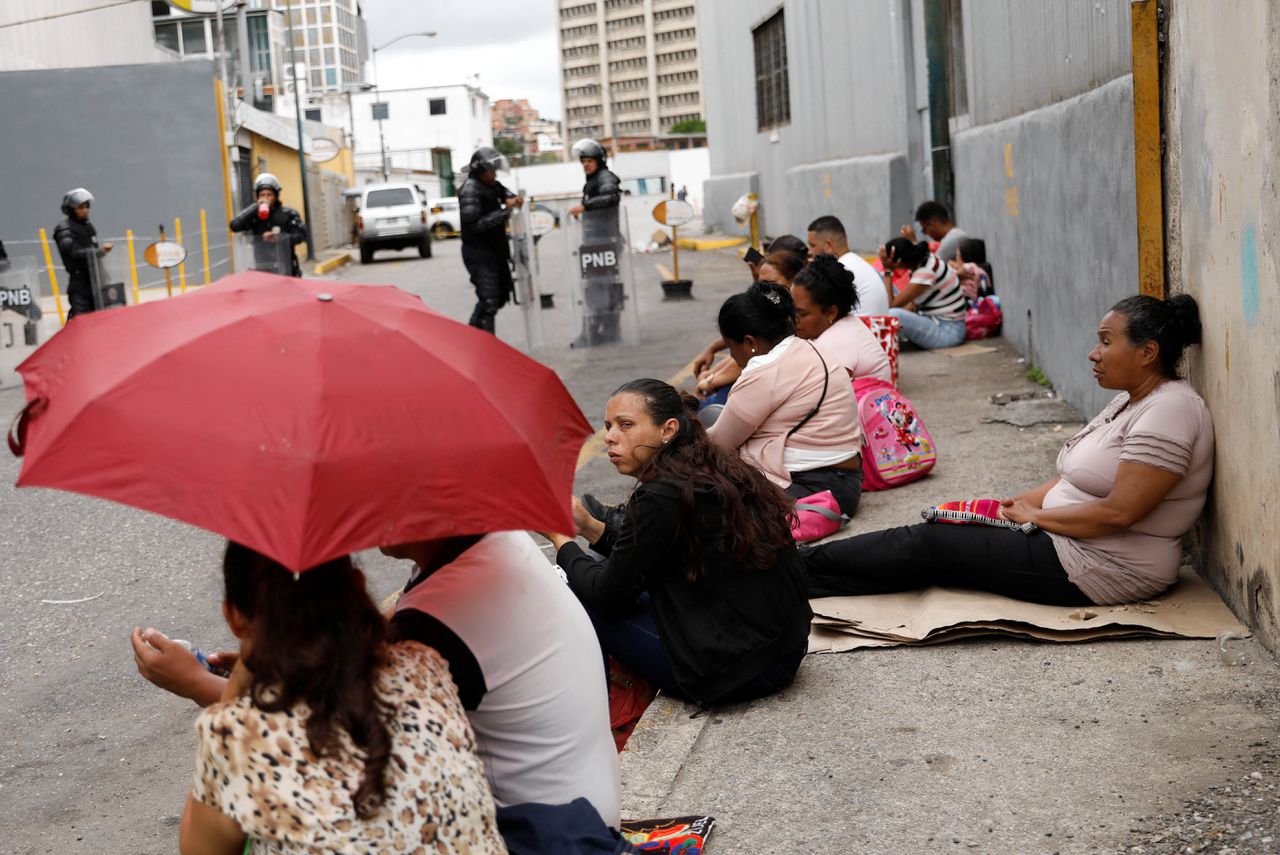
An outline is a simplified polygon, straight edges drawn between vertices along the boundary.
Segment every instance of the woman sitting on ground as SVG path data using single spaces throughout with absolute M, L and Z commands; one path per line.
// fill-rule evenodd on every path
M 740 376 L 741 368 L 730 358 L 726 357 L 712 367 L 717 353 L 727 347 L 723 338 L 719 338 L 707 347 L 695 362 L 693 371 L 696 378 L 695 393 L 704 400 L 703 406 L 724 403 L 733 384 Z M 758 281 L 769 282 L 789 288 L 795 278 L 807 263 L 807 255 L 802 252 L 774 249 L 759 265 Z M 772 245 L 776 247 L 783 238 L 779 238 Z
M 880 257 L 884 267 L 887 288 L 895 270 L 910 270 L 909 283 L 905 289 L 891 296 L 889 313 L 900 320 L 902 338 L 926 349 L 944 348 L 962 344 L 966 339 L 965 314 L 967 306 L 959 277 L 951 267 L 930 251 L 927 242 L 914 243 L 899 236 L 881 247 Z
M 344 556 L 297 575 L 246 547 L 231 543 L 224 556 L 225 619 L 242 646 L 221 702 L 202 711 L 196 721 L 198 745 L 195 778 L 179 829 L 182 854 L 241 855 L 248 836 L 256 853 L 433 851 L 438 852 L 506 852 L 497 831 L 493 802 L 473 738 L 446 664 L 435 651 L 415 642 L 384 645 L 385 621 L 366 591 L 363 574 Z
M 847 370 L 851 379 L 873 378 L 893 382 L 888 355 L 868 327 L 854 313 L 858 304 L 854 275 L 832 255 L 822 254 L 817 256 L 795 277 L 791 287 L 791 295 L 796 309 L 796 337 L 814 341 L 822 351 Z
M 1181 557 L 1181 539 L 1202 511 L 1213 470 L 1214 431 L 1204 400 L 1176 372 L 1185 347 L 1200 342 L 1200 319 L 1195 299 L 1181 294 L 1167 301 L 1144 296 L 1123 299 L 1100 321 L 1098 344 L 1088 356 L 1100 387 L 1121 391 L 1090 424 L 1066 442 L 1057 460 L 1058 476 L 1033 489 L 1002 502 L 1001 515 L 1013 523 L 1035 525 L 1033 533 L 974 525 L 922 524 L 872 533 L 816 547 L 805 556 L 811 597 L 884 593 L 940 585 L 973 588 L 1027 601 L 1055 605 L 1114 604 L 1153 598 L 1175 582 Z
M 766 283 L 754 283 L 746 292 L 732 296 L 721 307 L 718 319 L 720 331 L 742 373 L 723 408 L 706 408 L 703 422 L 715 419 L 707 434 L 725 449 L 738 450 L 745 459 L 797 499 L 830 489 L 844 514 L 854 516 L 861 495 L 861 429 L 848 372 L 842 364 L 823 354 L 815 344 L 795 336 L 795 308 L 788 290 Z
M 799 558 L 790 533 L 791 500 L 735 454 L 711 443 L 696 416 L 696 399 L 659 380 L 641 379 L 621 386 L 606 404 L 605 440 L 609 458 L 619 472 L 639 481 L 624 509 L 620 530 L 592 518 L 575 498 L 573 509 L 578 531 L 604 560 L 588 555 L 570 537 L 549 535 L 572 589 L 588 609 L 604 651 L 663 690 L 705 705 L 749 700 L 779 691 L 791 682 L 806 651 L 810 614 Z

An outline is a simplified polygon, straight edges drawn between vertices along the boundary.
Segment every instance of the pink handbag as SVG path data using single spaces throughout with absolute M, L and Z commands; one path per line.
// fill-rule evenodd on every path
M 842 513 L 832 491 L 826 490 L 798 500 L 795 506 L 795 516 L 791 526 L 793 538 L 798 543 L 804 543 L 820 539 L 839 531 L 849 522 L 849 518 Z

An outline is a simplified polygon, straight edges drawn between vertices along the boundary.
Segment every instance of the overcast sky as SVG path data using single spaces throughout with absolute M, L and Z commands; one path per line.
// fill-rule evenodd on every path
M 555 0 L 486 0 L 446 3 L 441 0 L 361 0 L 372 46 L 380 46 L 403 34 L 436 30 L 436 38 L 408 38 L 378 55 L 379 85 L 386 88 L 465 83 L 470 75 L 479 74 L 479 86 L 493 100 L 526 98 L 545 118 L 562 119 L 556 30 L 558 19 Z

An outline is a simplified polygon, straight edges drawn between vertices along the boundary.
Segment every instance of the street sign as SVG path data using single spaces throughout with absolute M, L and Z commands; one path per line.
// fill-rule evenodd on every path
M 215 14 L 220 4 L 223 11 L 227 11 L 236 6 L 238 0 L 214 0 L 168 0 L 169 5 L 186 12 L 197 14 Z
M 322 163 L 327 162 L 335 158 L 339 152 L 339 145 L 333 140 L 323 137 L 312 139 L 310 156 L 312 163 Z
M 371 104 L 372 112 L 372 119 L 376 121 L 389 119 L 389 106 L 388 102 L 374 102 Z
M 179 243 L 167 241 L 161 241 L 148 245 L 143 253 L 145 261 L 151 266 L 161 269 L 167 269 L 177 267 L 185 261 L 187 250 Z
M 656 205 L 653 211 L 653 218 L 661 224 L 673 227 L 679 227 L 694 221 L 694 212 L 692 206 L 686 202 L 678 200 L 664 200 Z
M 549 211 L 538 209 L 534 209 L 528 213 L 530 230 L 533 236 L 538 237 L 548 234 L 554 230 L 556 226 L 555 216 Z

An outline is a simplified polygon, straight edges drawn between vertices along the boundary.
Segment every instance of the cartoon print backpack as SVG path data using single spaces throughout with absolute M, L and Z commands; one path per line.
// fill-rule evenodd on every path
M 876 378 L 860 378 L 853 382 L 863 434 L 862 465 L 864 491 L 883 490 L 909 483 L 926 475 L 936 465 L 937 455 L 935 443 L 908 399 L 894 386 Z

